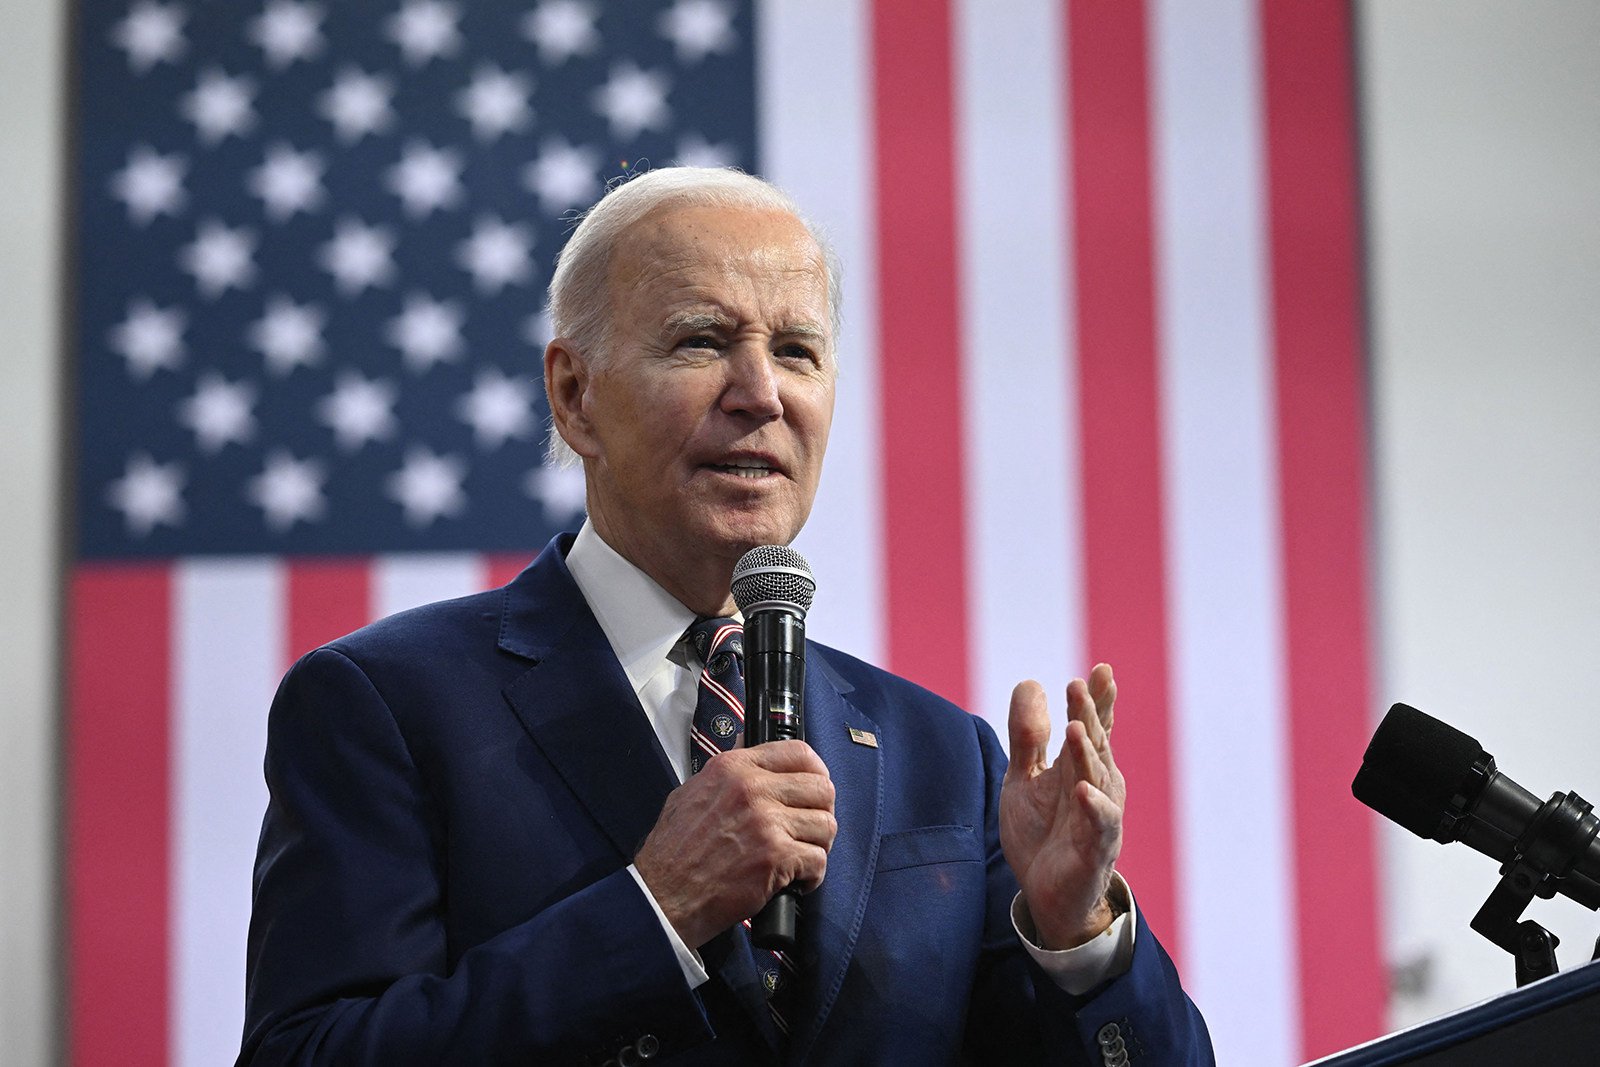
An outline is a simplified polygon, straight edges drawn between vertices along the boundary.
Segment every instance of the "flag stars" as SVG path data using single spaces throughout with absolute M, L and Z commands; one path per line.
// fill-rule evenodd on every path
M 285 376 L 299 366 L 311 366 L 320 361 L 324 350 L 322 336 L 325 314 L 314 304 L 301 305 L 281 295 L 270 299 L 261 318 L 250 324 L 246 335 L 252 347 L 262 353 L 268 370 L 276 376 Z
M 387 185 L 401 200 L 407 215 L 421 219 L 436 210 L 452 206 L 461 198 L 460 177 L 463 165 L 457 152 L 446 149 L 435 149 L 423 142 L 415 141 L 408 144 L 399 162 L 388 170 Z
M 179 527 L 185 519 L 185 507 L 182 496 L 185 477 L 182 467 L 176 463 L 157 464 L 148 453 L 140 452 L 128 458 L 123 476 L 109 484 L 106 494 L 107 503 L 122 513 L 129 533 L 137 537 L 147 537 L 157 525 Z
M 552 66 L 575 56 L 592 54 L 599 44 L 599 36 L 595 29 L 596 10 L 594 5 L 576 0 L 547 0 L 524 16 L 522 26 L 524 36 L 538 47 L 542 61 Z
M 201 377 L 194 394 L 179 404 L 178 420 L 194 432 L 198 447 L 206 453 L 216 453 L 229 443 L 245 444 L 254 436 L 256 424 L 252 409 L 256 399 L 256 390 L 246 382 L 230 383 L 219 374 L 208 372 Z
M 208 298 L 215 298 L 231 288 L 244 289 L 253 283 L 256 271 L 253 261 L 256 238 L 252 231 L 244 228 L 230 228 L 215 220 L 201 223 L 195 241 L 179 250 L 179 261 L 184 270 L 192 275 L 200 292 Z
M 457 246 L 456 261 L 473 276 L 475 286 L 482 294 L 497 294 L 508 284 L 527 282 L 531 273 L 530 259 L 533 237 L 526 226 L 507 224 L 500 220 L 488 217 L 477 220 L 471 235 Z
M 558 467 L 542 466 L 530 470 L 524 480 L 523 489 L 528 496 L 541 504 L 548 518 L 555 522 L 565 522 L 567 518 L 583 511 L 586 506 L 586 486 L 582 468 L 575 466 Z
M 267 458 L 263 471 L 251 480 L 245 490 L 246 498 L 262 509 L 267 525 L 276 532 L 285 532 L 297 522 L 311 523 L 320 520 L 327 511 L 322 489 L 325 478 L 321 464 L 314 459 L 298 460 L 286 451 L 276 450 Z
M 669 85 L 666 77 L 659 72 L 643 70 L 629 60 L 613 65 L 607 82 L 595 91 L 592 98 L 595 110 L 607 120 L 615 137 L 622 141 L 631 140 L 646 130 L 662 130 L 670 115 L 666 102 Z
M 298 60 L 308 60 L 322 52 L 324 42 L 319 29 L 324 14 L 318 5 L 290 0 L 269 0 L 261 15 L 252 21 L 249 33 L 250 39 L 261 48 L 268 64 L 275 69 L 281 69 Z
M 454 518 L 465 510 L 467 501 L 462 486 L 466 473 L 465 463 L 453 456 L 440 456 L 425 447 L 419 446 L 408 449 L 402 467 L 387 479 L 388 495 L 402 506 L 406 523 L 417 528 L 424 528 L 443 518 Z
M 129 373 L 137 380 L 147 380 L 157 369 L 175 369 L 183 362 L 184 352 L 182 336 L 187 324 L 186 314 L 179 308 L 159 308 L 148 299 L 141 298 L 130 302 L 125 319 L 110 331 L 109 345 L 126 359 Z
M 246 76 L 231 77 L 218 68 L 212 67 L 201 73 L 193 90 L 182 98 L 180 108 L 183 115 L 195 125 L 200 140 L 207 144 L 216 144 L 231 135 L 241 136 L 254 127 L 256 117 L 252 105 L 255 84 Z
M 177 153 L 166 157 L 146 145 L 138 145 L 131 150 L 125 167 L 112 176 L 110 184 L 113 195 L 126 205 L 130 219 L 139 226 L 145 226 L 158 215 L 177 216 L 188 200 L 182 183 L 188 165 L 185 158 Z
M 358 220 L 344 219 L 338 224 L 334 237 L 320 248 L 321 265 L 334 277 L 341 294 L 349 297 L 357 296 L 367 288 L 385 286 L 392 281 L 396 271 L 393 259 L 395 240 L 387 229 L 380 226 L 367 226 Z
M 458 111 L 471 123 L 475 137 L 483 141 L 492 141 L 505 134 L 526 129 L 532 116 L 528 101 L 533 85 L 527 75 L 507 73 L 494 66 L 483 66 L 478 69 L 469 85 L 457 97 Z
M 457 26 L 460 15 L 455 5 L 432 0 L 409 0 L 388 20 L 387 31 L 390 38 L 399 46 L 406 61 L 413 66 L 422 66 L 432 59 L 456 54 L 461 44 L 461 39 Z
M 339 447 L 346 452 L 356 451 L 368 443 L 391 439 L 399 428 L 393 410 L 398 398 L 398 389 L 391 383 L 381 379 L 369 380 L 356 373 L 346 372 L 341 374 L 333 392 L 319 402 L 317 409 L 320 420 L 333 430 Z
M 472 427 L 477 448 L 487 452 L 497 449 L 513 438 L 528 439 L 533 429 L 532 411 L 533 393 L 529 382 L 509 377 L 497 369 L 487 369 L 476 374 L 472 389 L 457 400 L 456 411 L 458 417 Z
M 733 146 L 728 144 L 711 144 L 698 134 L 691 134 L 680 140 L 677 150 L 677 161 L 683 166 L 710 167 L 727 167 L 737 165 L 737 153 Z
M 187 17 L 180 5 L 149 2 L 139 2 L 132 5 L 127 16 L 112 29 L 111 38 L 113 43 L 126 52 L 131 69 L 142 75 L 159 62 L 174 62 L 183 55 L 188 47 L 181 30 Z
M 585 207 L 593 201 L 599 189 L 598 173 L 600 158 L 598 151 L 588 148 L 572 146 L 562 139 L 552 138 L 543 142 L 538 158 L 524 167 L 522 174 L 524 185 L 538 197 L 542 209 L 552 216 L 566 210 Z
M 457 305 L 448 301 L 437 301 L 425 294 L 413 293 L 407 297 L 401 314 L 391 319 L 386 326 L 386 338 L 401 351 L 406 365 L 416 373 L 424 373 L 437 364 L 457 360 L 465 348 L 460 333 L 465 317 Z
M 355 143 L 365 136 L 381 133 L 394 124 L 396 118 L 391 103 L 394 89 L 390 80 L 380 75 L 369 75 L 355 69 L 346 69 L 340 73 L 332 86 L 322 94 L 318 103 L 319 111 L 334 127 L 339 138 L 346 143 Z
M 696 63 L 713 53 L 724 53 L 732 50 L 737 42 L 731 25 L 733 14 L 731 5 L 717 0 L 679 0 L 661 16 L 658 25 L 662 36 L 673 42 L 680 62 Z
M 321 182 L 325 167 L 320 156 L 314 152 L 297 152 L 290 145 L 279 143 L 268 149 L 264 162 L 249 175 L 250 191 L 263 200 L 266 213 L 273 221 L 284 221 L 298 212 L 311 212 L 320 207 L 326 198 Z

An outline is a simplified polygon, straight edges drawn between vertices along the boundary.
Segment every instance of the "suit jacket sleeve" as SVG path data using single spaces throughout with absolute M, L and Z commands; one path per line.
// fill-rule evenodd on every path
M 458 956 L 453 965 L 442 915 L 448 883 L 441 844 L 445 824 L 391 711 L 363 670 L 339 651 L 322 648 L 297 664 L 281 685 L 270 715 L 266 770 L 271 796 L 259 846 L 250 934 L 245 1038 L 240 1063 L 401 1063 L 601 1060 L 637 1035 L 649 1032 L 665 1052 L 709 1038 L 707 1019 L 646 899 L 625 869 L 615 871 Z
M 1208 1067 L 1216 1062 L 1203 1018 L 1181 987 L 1176 969 L 1140 914 L 1130 970 L 1082 996 L 1067 994 L 1036 964 L 1019 943 L 1010 919 L 1010 905 L 1018 889 L 999 840 L 999 791 L 1007 761 L 990 726 L 974 716 L 985 766 L 987 787 L 986 834 L 989 870 L 986 940 L 966 1038 L 967 1053 L 974 1062 L 1058 1063 L 1084 1067 L 1115 1063 Z

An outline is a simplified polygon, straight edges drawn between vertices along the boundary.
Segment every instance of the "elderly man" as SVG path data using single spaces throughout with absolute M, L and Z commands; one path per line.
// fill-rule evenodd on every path
M 1052 763 L 1046 700 L 1036 683 L 1019 684 L 1011 704 L 1011 767 L 987 724 L 914 685 L 819 644 L 807 649 L 807 738 L 745 748 L 690 741 L 702 681 L 739 689 L 737 657 L 715 656 L 736 629 L 729 587 L 734 563 L 753 545 L 790 543 L 806 521 L 818 484 L 834 404 L 837 283 L 825 249 L 781 192 L 737 171 L 663 169 L 620 186 L 593 208 L 563 251 L 550 288 L 555 337 L 544 356 L 554 431 L 584 465 L 589 519 L 576 537 L 559 537 L 506 589 L 399 614 L 307 655 L 286 677 L 272 710 L 266 771 L 271 794 L 257 865 L 243 1062 L 1119 1063 L 1210 1063 L 1206 1028 L 1115 872 L 1124 788 L 1109 745 L 1115 685 L 1106 665 L 1068 687 L 1068 737 Z M 775 956 L 753 946 L 743 922 L 791 882 L 807 889 L 796 951 Z

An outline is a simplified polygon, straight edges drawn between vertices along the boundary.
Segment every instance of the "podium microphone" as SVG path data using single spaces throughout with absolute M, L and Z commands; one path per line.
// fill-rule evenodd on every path
M 805 618 L 815 593 L 815 583 L 805 558 L 788 546 L 760 546 L 747 551 L 735 567 L 730 590 L 743 616 L 746 699 L 745 745 L 749 746 L 775 740 L 804 739 Z M 799 893 L 792 885 L 779 891 L 751 921 L 752 939 L 757 946 L 771 950 L 792 951 L 795 946 Z

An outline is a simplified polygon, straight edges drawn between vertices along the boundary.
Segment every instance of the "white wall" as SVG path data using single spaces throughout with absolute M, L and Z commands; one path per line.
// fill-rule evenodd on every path
M 1373 332 L 1376 525 L 1384 700 L 1407 700 L 1477 735 L 1515 778 L 1539 794 L 1566 787 L 1600 798 L 1600 404 L 1600 65 L 1600 6 L 1585 1 L 1503 4 L 1493 0 L 1375 1 L 1361 6 Z M 0 241 L 0 784 L 0 1059 L 45 1064 L 58 1053 L 54 943 L 55 488 L 60 173 L 62 7 L 56 0 L 0 0 Z M 1394 959 L 1432 962 L 1420 992 L 1396 1000 L 1395 1022 L 1412 1021 L 1509 987 L 1510 962 L 1465 926 L 1494 881 L 1493 864 L 1460 847 L 1443 848 L 1394 832 L 1384 840 Z M 1583 909 L 1542 904 L 1532 913 L 1564 936 L 1564 966 L 1586 957 L 1600 919 Z
M 57 569 L 55 492 L 51 477 L 58 459 L 57 379 L 60 164 L 62 3 L 0 0 L 0 159 L 0 962 L 0 1062 L 45 1065 L 57 1055 L 54 856 L 56 735 L 55 653 Z
M 1600 6 L 1589 2 L 1374 2 L 1361 7 L 1371 291 L 1382 696 L 1420 707 L 1477 737 L 1509 775 L 1542 797 L 1563 788 L 1600 802 L 1600 64 Z M 1392 828 L 1384 840 L 1393 957 L 1424 977 L 1420 990 L 1395 1000 L 1394 1022 L 1411 1022 L 1512 986 L 1511 958 L 1466 927 L 1497 879 L 1495 863 L 1458 845 L 1445 848 Z M 1561 900 L 1529 911 L 1562 938 L 1562 966 L 1587 959 L 1600 928 L 1597 915 Z

